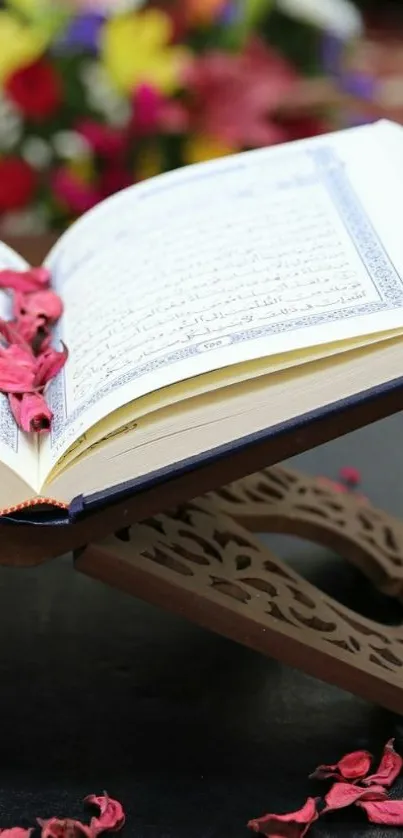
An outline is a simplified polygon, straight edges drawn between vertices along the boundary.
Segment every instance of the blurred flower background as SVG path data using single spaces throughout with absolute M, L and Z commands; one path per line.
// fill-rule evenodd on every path
M 0 6 L 0 235 L 20 235 L 65 228 L 79 215 L 118 190 L 156 174 L 187 164 L 312 135 L 384 116 L 403 122 L 403 33 L 399 10 L 402 0 L 355 4 L 349 0 L 6 0 Z

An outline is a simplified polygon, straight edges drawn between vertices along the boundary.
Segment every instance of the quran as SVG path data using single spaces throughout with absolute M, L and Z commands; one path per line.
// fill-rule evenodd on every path
M 43 262 L 51 271 L 53 286 L 66 307 L 55 338 L 69 347 L 69 361 L 46 392 L 54 417 L 50 433 L 39 437 L 21 432 L 12 418 L 6 396 L 0 393 L 0 511 L 4 513 L 30 505 L 69 507 L 78 496 L 107 498 L 119 486 L 129 488 L 159 471 L 169 475 L 175 465 L 225 451 L 228 457 L 234 445 L 308 413 L 353 400 L 361 393 L 399 379 L 403 365 L 403 129 L 387 120 L 310 139 L 240 154 L 170 172 L 128 188 L 92 209 L 64 233 Z M 0 268 L 26 269 L 26 262 L 4 243 L 0 247 Z M 0 316 L 7 317 L 8 298 L 2 293 Z

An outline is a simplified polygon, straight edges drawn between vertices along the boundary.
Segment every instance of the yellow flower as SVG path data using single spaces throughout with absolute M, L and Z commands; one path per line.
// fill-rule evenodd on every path
M 230 155 L 237 150 L 225 145 L 209 137 L 200 135 L 191 137 L 186 142 L 184 152 L 184 156 L 186 164 L 192 164 L 211 160 Z
M 89 154 L 88 156 L 83 156 L 67 163 L 66 167 L 70 173 L 76 176 L 81 182 L 90 184 L 94 180 L 95 170 L 93 161 Z
M 143 150 L 136 166 L 135 173 L 135 178 L 140 181 L 148 179 L 161 173 L 163 162 L 161 151 L 155 146 L 150 145 L 148 148 Z
M 67 0 L 33 0 L 7 0 L 7 5 L 14 11 L 21 15 L 27 22 L 41 27 L 44 34 L 49 42 L 60 29 L 65 25 L 68 18 L 72 13 L 72 7 L 68 8 Z
M 18 69 L 31 63 L 37 59 L 43 52 L 46 48 L 47 42 L 46 32 L 27 25 L 22 24 L 17 18 L 10 13 L 5 11 L 0 11 L 0 84 L 9 75 Z
M 180 74 L 188 53 L 183 47 L 171 46 L 169 42 L 172 32 L 170 19 L 166 14 L 156 9 L 143 12 L 112 17 L 105 24 L 101 41 L 101 56 L 112 80 L 123 91 L 130 92 L 140 83 L 149 83 L 163 93 L 170 94 L 179 86 Z

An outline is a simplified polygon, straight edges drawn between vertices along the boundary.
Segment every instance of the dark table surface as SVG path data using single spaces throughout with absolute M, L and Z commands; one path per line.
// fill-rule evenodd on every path
M 248 835 L 245 825 L 248 819 L 266 812 L 297 809 L 307 796 L 322 789 L 307 776 L 318 763 L 335 761 L 346 751 L 362 747 L 377 751 L 391 735 L 403 748 L 403 723 L 398 717 L 294 671 L 85 578 L 74 572 L 71 559 L 66 557 L 34 570 L 1 569 L 0 606 L 2 637 L 0 651 L 0 825 L 24 824 L 38 816 L 81 816 L 81 797 L 91 792 L 102 793 L 103 788 L 122 802 L 128 814 L 126 835 L 148 838 L 241 838 Z M 399 443 L 403 420 L 400 415 L 298 458 L 297 464 L 308 471 L 336 477 L 339 465 L 352 464 L 362 469 L 364 488 L 373 501 L 398 514 L 403 507 L 402 449 Z M 310 580 L 356 610 L 388 622 L 401 622 L 401 609 L 374 592 L 360 575 L 339 558 L 309 544 L 278 538 L 269 542 Z M 346 811 L 323 820 L 311 831 L 313 836 L 397 835 L 397 830 L 367 825 L 360 812 Z M 403 780 L 394 792 L 403 797 Z

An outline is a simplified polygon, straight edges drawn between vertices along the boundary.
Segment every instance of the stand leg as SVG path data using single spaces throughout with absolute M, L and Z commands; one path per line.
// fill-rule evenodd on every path
M 249 532 L 218 508 L 217 495 L 188 503 L 173 511 L 153 517 L 97 544 L 92 544 L 75 556 L 77 570 L 173 612 L 269 656 L 398 712 L 403 710 L 403 629 L 386 627 L 357 615 L 318 590 L 279 560 Z
M 277 465 L 226 486 L 210 495 L 221 512 L 231 517 L 252 532 L 259 532 L 295 535 L 330 548 L 356 565 L 378 590 L 403 601 L 403 523 L 384 512 L 363 502 L 352 494 L 339 493 L 312 477 Z

